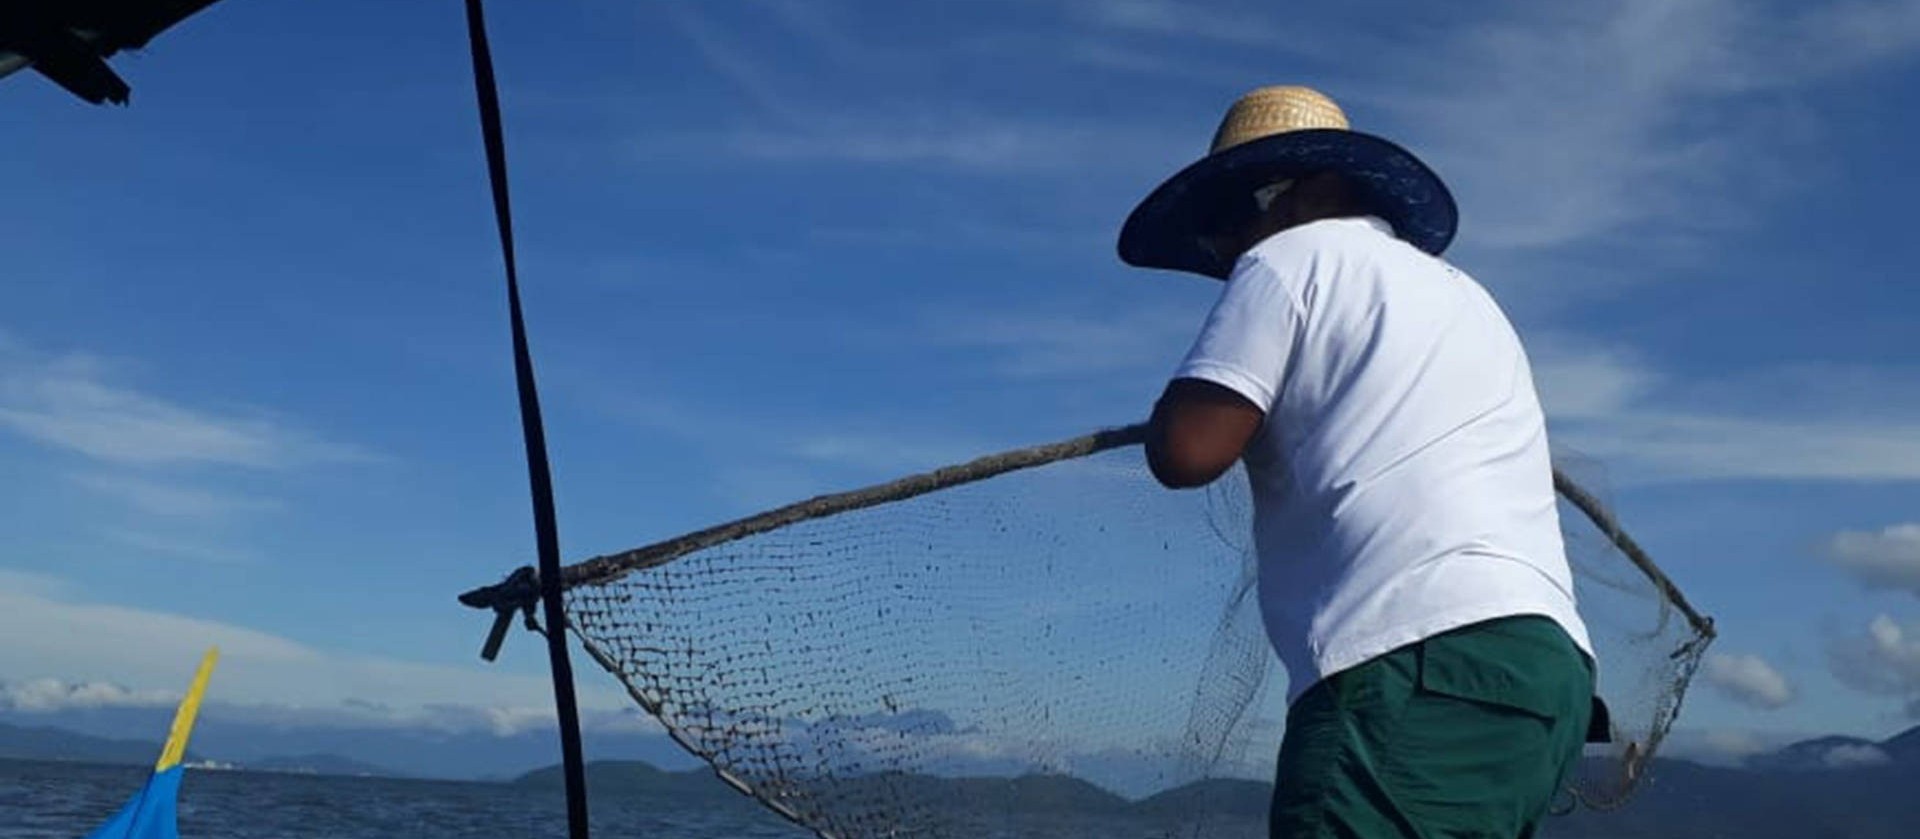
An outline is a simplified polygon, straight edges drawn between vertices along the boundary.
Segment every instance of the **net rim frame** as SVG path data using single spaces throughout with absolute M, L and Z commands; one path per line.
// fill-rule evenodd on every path
M 1149 429 L 1147 422 L 1105 429 L 1048 444 L 1019 448 L 849 491 L 821 495 L 633 549 L 591 558 L 562 567 L 562 590 L 613 582 L 631 573 L 663 565 L 688 554 L 797 523 L 884 504 L 1015 471 L 1145 443 Z M 1552 475 L 1554 489 L 1592 522 L 1679 611 L 1695 632 L 1709 639 L 1718 637 L 1712 618 L 1703 615 L 1597 497 L 1555 465 Z

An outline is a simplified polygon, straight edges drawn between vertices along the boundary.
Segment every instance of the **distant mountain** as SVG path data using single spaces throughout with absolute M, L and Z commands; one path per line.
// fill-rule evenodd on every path
M 1739 836 L 1754 839 L 1802 839 L 1813 836 L 1853 839 L 1911 839 L 1912 825 L 1920 823 L 1920 760 L 1911 759 L 1920 735 L 1912 731 L 1879 743 L 1851 738 L 1822 738 L 1783 748 L 1774 762 L 1761 761 L 1754 767 L 1714 767 L 1678 760 L 1656 760 L 1645 783 L 1625 807 L 1614 810 L 1579 809 L 1550 819 L 1547 834 L 1558 839 L 1609 839 L 1622 836 Z M 838 780 L 837 785 L 848 795 L 900 796 L 932 808 L 957 807 L 976 814 L 1017 813 L 1083 818 L 1126 816 L 1163 820 L 1200 811 L 1231 819 L 1264 819 L 1273 787 L 1257 780 L 1208 779 L 1131 802 L 1080 779 L 1061 776 L 1032 775 L 1016 778 L 949 778 L 893 773 Z M 641 762 L 606 762 L 588 767 L 591 788 L 752 804 L 707 771 L 667 772 Z M 1835 749 L 1874 749 L 1895 759 L 1877 763 L 1834 762 L 1825 757 Z M 559 767 L 550 767 L 518 778 L 515 783 L 560 786 Z
M 1720 767 L 1669 759 L 1656 760 L 1648 781 L 1625 807 L 1614 811 L 1583 810 L 1551 821 L 1548 835 L 1558 839 L 1634 836 L 1739 836 L 1766 839 L 1821 837 L 1853 839 L 1909 839 L 1920 812 L 1920 727 L 1880 741 L 1835 736 L 1801 741 L 1738 766 Z M 508 783 L 558 790 L 562 782 L 558 766 L 517 775 L 522 768 L 547 762 L 558 748 L 543 732 L 504 738 L 481 732 L 457 735 L 430 732 L 315 727 L 298 729 L 204 717 L 195 742 L 201 752 L 249 769 L 476 778 L 491 774 L 513 779 Z M 906 796 L 930 806 L 956 806 L 976 814 L 1037 813 L 1077 821 L 1106 816 L 1167 818 L 1199 810 L 1234 818 L 1264 818 L 1272 787 L 1261 781 L 1214 779 L 1169 790 L 1132 802 L 1079 778 L 1052 775 L 956 778 L 893 773 L 838 780 L 841 791 L 851 795 Z M 706 768 L 654 735 L 620 737 L 602 735 L 589 737 L 590 757 L 642 757 L 646 760 L 600 760 L 589 765 L 589 783 L 595 797 L 664 796 L 721 807 L 758 807 Z M 86 734 L 44 726 L 0 723 L 0 757 L 150 764 L 161 747 L 136 735 L 166 731 L 166 716 L 138 717 L 74 716 L 94 727 Z M 15 715 L 37 721 L 53 715 Z
M 112 764 L 152 765 L 159 757 L 164 745 L 156 741 L 99 737 L 51 727 L 27 727 L 0 723 L 0 758 Z M 313 754 L 296 756 L 279 756 L 249 761 L 236 767 L 245 770 L 327 775 L 403 777 L 400 773 L 369 763 L 331 754 Z M 190 749 L 183 760 L 187 763 L 200 763 L 206 758 Z
M 276 772 L 294 774 L 401 778 L 404 774 L 369 763 L 331 754 L 312 754 L 295 756 L 277 756 L 248 762 L 239 768 L 246 770 Z
M 159 758 L 164 744 L 154 741 L 102 738 L 51 727 L 26 727 L 0 723 L 0 758 L 119 764 L 151 764 Z M 186 755 L 189 761 L 201 759 L 190 750 Z
M 332 754 L 381 768 L 384 774 L 421 778 L 473 780 L 513 778 L 531 768 L 548 763 L 560 752 L 557 734 L 552 729 L 536 729 L 502 737 L 489 729 L 451 732 L 430 728 L 410 729 L 385 726 L 304 725 L 270 717 L 247 716 L 248 710 L 214 704 L 204 705 L 193 735 L 194 752 L 250 767 L 281 756 Z M 47 726 L 102 738 L 142 740 L 164 734 L 170 725 L 172 709 L 111 707 L 25 713 L 0 710 L 0 722 L 26 726 Z M 589 731 L 585 743 L 588 759 L 642 760 L 669 769 L 688 769 L 705 766 L 661 734 Z M 146 761 L 158 757 L 159 747 L 155 745 Z
M 1235 779 L 1207 779 L 1162 792 L 1141 800 L 1133 806 L 1137 811 L 1159 816 L 1172 815 L 1185 812 L 1203 811 L 1227 816 L 1264 818 L 1268 813 L 1274 787 L 1269 782 Z
M 1127 800 L 1079 778 L 1057 775 L 1029 775 L 1009 778 L 991 777 L 948 778 L 900 773 L 880 773 L 835 781 L 847 793 L 856 796 L 869 789 L 875 797 L 906 797 L 935 807 L 947 804 L 974 809 L 1031 813 L 1123 812 L 1131 806 Z M 641 761 L 594 761 L 585 767 L 589 791 L 617 794 L 669 795 L 681 800 L 751 801 L 708 769 L 668 772 Z M 510 782 L 516 785 L 561 789 L 565 781 L 561 767 L 556 765 L 529 772 Z
M 609 760 L 588 762 L 585 768 L 589 788 L 614 793 L 659 793 L 679 796 L 694 795 L 703 797 L 711 793 L 721 793 L 739 798 L 739 793 L 716 778 L 711 770 L 666 771 L 644 761 Z M 558 764 L 524 773 L 508 782 L 514 785 L 558 789 L 564 786 L 564 771 Z
M 880 787 L 894 794 L 904 794 L 933 806 L 1037 814 L 1122 812 L 1132 805 L 1126 800 L 1083 779 L 1060 775 L 1031 774 L 1015 777 L 978 777 L 950 778 L 900 773 L 887 773 L 861 778 L 851 782 L 864 786 Z
M 1920 764 L 1920 726 L 1916 726 L 1879 743 L 1880 747 L 1895 763 L 1905 763 Z
M 1912 793 L 1920 787 L 1920 765 L 1909 762 L 1830 767 L 1825 771 L 1712 767 L 1681 761 L 1657 760 L 1648 779 L 1624 808 L 1607 811 L 1577 810 L 1573 815 L 1553 820 L 1550 835 L 1559 839 L 1582 839 L 1624 836 L 1734 836 L 1767 839 L 1829 837 L 1851 839 L 1909 839 L 1920 820 L 1920 797 Z

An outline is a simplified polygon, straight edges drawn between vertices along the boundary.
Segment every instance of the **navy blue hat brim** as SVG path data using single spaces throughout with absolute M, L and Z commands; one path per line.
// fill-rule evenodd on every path
M 1252 140 L 1206 157 L 1168 178 L 1133 210 L 1122 229 L 1118 245 L 1121 259 L 1132 266 L 1190 272 L 1225 280 L 1233 268 L 1231 260 L 1216 257 L 1202 245 L 1205 210 L 1218 201 L 1244 201 L 1253 190 L 1279 180 L 1327 171 L 1345 174 L 1359 191 L 1364 204 L 1392 226 L 1398 236 L 1431 255 L 1440 255 L 1450 243 L 1458 226 L 1457 208 L 1451 193 L 1436 173 L 1405 148 L 1377 136 L 1341 129 L 1310 129 L 1283 133 Z

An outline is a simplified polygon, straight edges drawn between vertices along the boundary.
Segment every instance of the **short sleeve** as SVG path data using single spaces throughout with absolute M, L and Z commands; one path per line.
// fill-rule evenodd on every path
M 1304 317 L 1299 301 L 1273 267 L 1257 259 L 1243 259 L 1229 280 L 1189 352 L 1173 377 L 1200 379 L 1229 388 L 1270 414 L 1273 409 L 1287 368 L 1301 334 Z

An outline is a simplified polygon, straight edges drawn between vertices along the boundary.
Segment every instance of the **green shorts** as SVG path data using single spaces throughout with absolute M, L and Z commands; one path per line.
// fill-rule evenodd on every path
M 1593 706 L 1594 665 L 1555 622 L 1539 616 L 1502 618 L 1458 629 L 1395 650 L 1324 679 L 1300 696 L 1289 710 L 1270 815 L 1272 839 L 1520 839 L 1534 835 L 1582 751 Z

